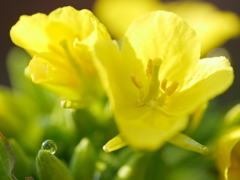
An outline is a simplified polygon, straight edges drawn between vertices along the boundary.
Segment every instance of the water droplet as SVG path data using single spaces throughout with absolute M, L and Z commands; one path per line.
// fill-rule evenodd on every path
M 56 150 L 57 152 L 57 147 L 56 143 L 52 140 L 47 140 L 43 142 L 41 148 L 43 150 L 47 150 L 51 152 L 53 154 L 55 154 Z

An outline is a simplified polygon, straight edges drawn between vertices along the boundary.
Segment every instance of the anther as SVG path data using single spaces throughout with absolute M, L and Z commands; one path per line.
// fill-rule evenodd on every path
M 166 90 L 167 95 L 169 96 L 173 94 L 175 92 L 179 85 L 179 82 L 178 81 L 174 81 Z
M 149 58 L 146 70 L 146 75 L 147 77 L 151 77 L 152 75 L 152 71 L 153 61 L 150 59 Z
M 162 90 L 166 91 L 167 81 L 167 79 L 163 79 L 162 84 L 161 82 L 161 86 Z
M 140 82 L 136 80 L 136 78 L 134 74 L 131 74 L 131 79 L 134 85 L 139 89 L 143 88 L 142 87 L 141 83 Z

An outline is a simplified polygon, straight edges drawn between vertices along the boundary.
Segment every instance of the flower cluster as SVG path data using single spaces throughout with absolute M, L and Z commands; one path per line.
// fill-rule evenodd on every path
M 207 52 L 239 34 L 239 18 L 233 13 L 220 11 L 210 4 L 199 2 L 169 3 L 165 4 L 155 0 L 98 0 L 94 10 L 103 24 L 88 10 L 77 10 L 69 6 L 56 9 L 48 15 L 40 13 L 29 16 L 23 15 L 10 31 L 12 41 L 27 52 L 15 48 L 10 52 L 8 60 L 13 89 L 0 88 L 0 161 L 3 165 L 0 169 L 0 176 L 4 180 L 20 178 L 45 180 L 112 179 L 123 179 L 128 180 L 143 179 L 154 180 L 163 177 L 167 179 L 191 179 L 195 176 L 183 174 L 187 169 L 191 172 L 205 172 L 209 165 L 202 169 L 189 169 L 195 163 L 194 158 L 200 158 L 198 154 L 192 157 L 191 150 L 205 155 L 209 153 L 213 156 L 218 168 L 223 179 L 236 179 L 240 176 L 237 170 L 239 166 L 239 121 L 239 106 L 237 106 L 225 116 L 224 125 L 215 126 L 212 130 L 207 128 L 212 114 L 202 118 L 210 100 L 226 91 L 233 82 L 234 76 L 233 69 L 227 57 L 206 57 Z M 190 164 L 181 163 L 181 152 L 185 161 L 189 160 Z M 194 140 L 195 139 L 209 145 L 210 149 Z M 210 174 L 198 178 L 212 179 Z M 218 30 L 222 23 L 230 24 Z M 200 139 L 208 135 L 212 137 L 207 140 Z M 170 168 L 169 175 L 164 172 L 165 168 Z M 120 149 L 116 154 L 108 153 Z M 134 10 L 129 16 L 128 10 Z M 34 161 L 36 169 L 31 167 Z M 204 159 L 199 165 L 204 166 Z M 201 132 L 208 132 L 204 136 Z M 39 144 L 44 141 L 41 148 Z M 116 37 L 118 41 L 110 37 Z M 174 156 L 171 152 L 177 152 Z M 109 33 L 105 25 L 109 28 Z

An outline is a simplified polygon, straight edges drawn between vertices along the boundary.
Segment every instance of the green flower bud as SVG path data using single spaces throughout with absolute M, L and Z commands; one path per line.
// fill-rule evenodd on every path
M 119 169 L 117 175 L 114 180 L 132 180 L 134 179 L 141 180 L 145 179 L 145 175 L 148 165 L 150 158 L 151 153 L 136 153 Z
M 76 180 L 80 179 L 83 180 L 88 180 L 93 179 L 93 175 L 95 170 L 96 154 L 95 150 L 89 139 L 85 138 L 84 137 L 76 147 L 70 163 L 70 169 L 73 175 Z
M 36 162 L 37 173 L 38 175 L 40 180 L 73 180 L 73 178 L 71 174 L 65 165 L 54 155 L 49 151 L 47 150 L 39 150 L 38 157 L 37 155 Z

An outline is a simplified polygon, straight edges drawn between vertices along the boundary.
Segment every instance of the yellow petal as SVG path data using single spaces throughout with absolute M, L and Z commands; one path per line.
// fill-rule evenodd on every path
M 92 61 L 93 57 L 92 56 L 92 50 L 94 45 L 98 39 L 111 40 L 111 38 L 106 29 L 95 17 L 94 19 L 92 14 L 91 23 L 92 23 L 91 26 L 93 26 L 94 30 L 84 39 L 82 39 L 76 38 L 73 44 L 75 50 L 79 60 L 81 61 L 77 62 L 80 64 L 82 71 L 86 74 L 90 76 L 95 74 L 95 68 Z
M 197 65 L 181 84 L 181 81 L 179 90 L 172 95 L 166 103 L 166 109 L 170 109 L 172 115 L 191 113 L 197 108 L 200 104 L 205 102 L 222 93 L 232 84 L 234 76 L 232 67 L 231 67 L 229 62 L 226 58 L 222 57 L 218 57 L 214 58 L 209 58 L 200 60 Z
M 200 56 L 200 45 L 197 37 L 194 30 L 189 27 L 181 18 L 176 15 L 172 13 L 168 13 L 163 11 L 159 11 L 155 12 L 149 13 L 139 18 L 133 22 L 129 28 L 123 41 L 122 48 L 123 57 L 129 61 L 134 61 L 141 60 L 146 70 L 148 60 L 150 59 L 161 58 L 163 62 L 160 69 L 160 81 L 167 78 L 169 82 L 180 81 L 188 74 L 192 71 L 192 69 L 196 64 Z
M 157 149 L 178 132 L 179 132 L 185 128 L 187 123 L 187 119 L 179 117 L 169 117 L 165 115 L 159 110 L 153 110 L 149 107 L 145 106 L 141 107 L 136 107 L 136 101 L 139 96 L 138 90 L 133 84 L 130 79 L 131 71 L 132 67 L 130 63 L 124 59 L 119 51 L 117 46 L 115 43 L 108 41 L 98 41 L 95 46 L 95 61 L 103 83 L 104 83 L 109 97 L 111 101 L 115 115 L 116 121 L 119 129 L 124 139 L 131 146 L 135 148 L 149 150 L 155 150 Z M 136 63 L 140 61 L 135 61 L 136 65 L 139 65 Z M 145 71 L 141 68 L 143 72 Z
M 47 15 L 39 13 L 31 16 L 23 16 L 13 27 L 10 33 L 14 43 L 23 48 L 33 56 L 28 68 L 33 81 L 36 83 L 40 83 L 52 91 L 65 97 L 67 102 L 71 100 L 76 104 L 82 104 L 76 100 L 81 97 L 81 99 L 95 99 L 93 98 L 89 98 L 90 93 L 93 96 L 103 95 L 95 70 L 92 60 L 92 49 L 97 39 L 105 39 L 109 41 L 110 37 L 106 29 L 89 10 L 84 10 L 78 11 L 72 7 L 67 7 L 59 8 Z
M 25 15 L 21 16 L 18 22 L 11 28 L 10 33 L 11 38 L 13 42 L 14 43 L 19 46 L 27 50 L 31 50 L 32 51 L 27 51 L 32 55 L 36 54 L 36 52 L 44 51 L 48 51 L 48 47 L 45 45 L 50 43 L 50 41 L 47 36 L 45 30 L 50 22 L 49 18 L 44 14 L 39 13 L 32 16 L 29 16 Z
M 209 3 L 198 1 L 183 1 L 179 2 L 174 2 L 166 3 L 165 7 L 167 11 L 170 11 L 175 13 L 181 17 L 187 22 L 188 22 L 191 27 L 196 30 L 197 35 L 200 37 L 202 55 L 206 55 L 209 51 L 221 45 L 229 39 L 240 35 L 240 21 L 239 17 L 235 14 L 231 12 L 220 11 L 217 7 Z
M 189 118 L 174 117 L 170 117 L 165 115 L 159 110 L 153 110 L 150 108 L 145 106 L 141 107 L 124 106 L 116 104 L 115 111 L 115 117 L 120 131 L 123 137 L 127 144 L 128 144 L 134 148 L 139 149 L 153 151 L 158 149 L 175 135 L 186 127 Z
M 166 3 L 155 0 L 97 0 L 94 7 L 94 11 L 97 16 L 107 27 L 114 38 L 119 38 L 123 37 L 128 27 L 134 19 L 138 18 L 142 15 L 152 11 L 161 10 L 172 12 L 177 14 L 185 20 L 197 33 L 200 38 L 201 44 L 201 48 L 202 56 L 204 56 L 211 50 L 216 47 L 220 46 L 227 41 L 227 40 L 240 35 L 240 22 L 239 18 L 236 14 L 229 12 L 221 11 L 211 4 L 206 2 L 196 1 L 184 1 L 168 2 Z M 116 19 L 118 19 L 118 23 L 115 23 Z
M 30 62 L 28 67 L 29 73 L 33 82 L 42 84 L 50 91 L 62 96 L 72 99 L 77 99 L 81 96 L 80 95 L 83 90 L 82 85 L 82 83 L 77 74 L 74 74 L 75 70 L 75 69 L 70 66 L 66 63 L 64 63 L 64 60 L 59 56 L 55 54 L 49 53 L 38 53 L 40 54 L 34 56 L 32 60 Z M 72 71 L 72 74 L 68 73 Z
M 93 32 L 100 31 L 97 33 L 104 38 L 105 38 L 109 39 L 109 35 L 104 27 L 92 13 L 91 11 L 84 9 L 80 11 L 78 11 L 72 7 L 68 6 L 68 7 L 59 8 L 49 14 L 49 17 L 52 21 L 57 22 L 68 25 L 70 29 L 72 29 L 76 39 L 76 37 L 77 37 L 79 41 L 85 40 L 86 39 L 90 36 L 91 36 Z M 64 35 L 67 36 L 67 34 Z M 63 37 L 65 36 L 60 36 Z
M 80 81 L 77 75 L 74 76 L 74 71 L 76 71 L 67 63 L 63 63 L 64 61 L 61 57 L 51 53 L 46 53 L 42 52 L 44 53 L 39 53 L 38 55 L 34 56 L 32 60 L 31 60 L 28 68 L 32 78 L 33 82 L 38 83 L 47 83 L 51 84 L 68 85 L 79 85 Z M 69 74 L 68 72 L 72 72 L 73 74 Z
M 127 62 L 122 58 L 122 54 L 119 51 L 118 46 L 114 42 L 108 41 L 99 40 L 96 44 L 94 54 L 95 52 L 95 62 L 98 69 L 99 74 L 104 85 L 107 93 L 113 105 L 115 101 L 119 103 L 124 103 L 122 104 L 129 103 L 135 105 L 137 97 L 138 97 L 139 93 L 137 89 L 131 81 L 131 72 L 129 71 L 129 67 Z
M 89 17 L 94 17 L 92 13 L 90 11 L 86 10 L 77 11 L 77 10 L 72 7 L 68 6 L 69 7 L 59 8 L 55 10 L 49 14 L 49 19 L 50 19 L 55 22 L 57 22 L 68 25 L 74 32 L 73 34 L 75 34 L 80 40 L 84 39 L 89 36 L 94 29 L 94 28 L 92 25 L 91 18 Z

